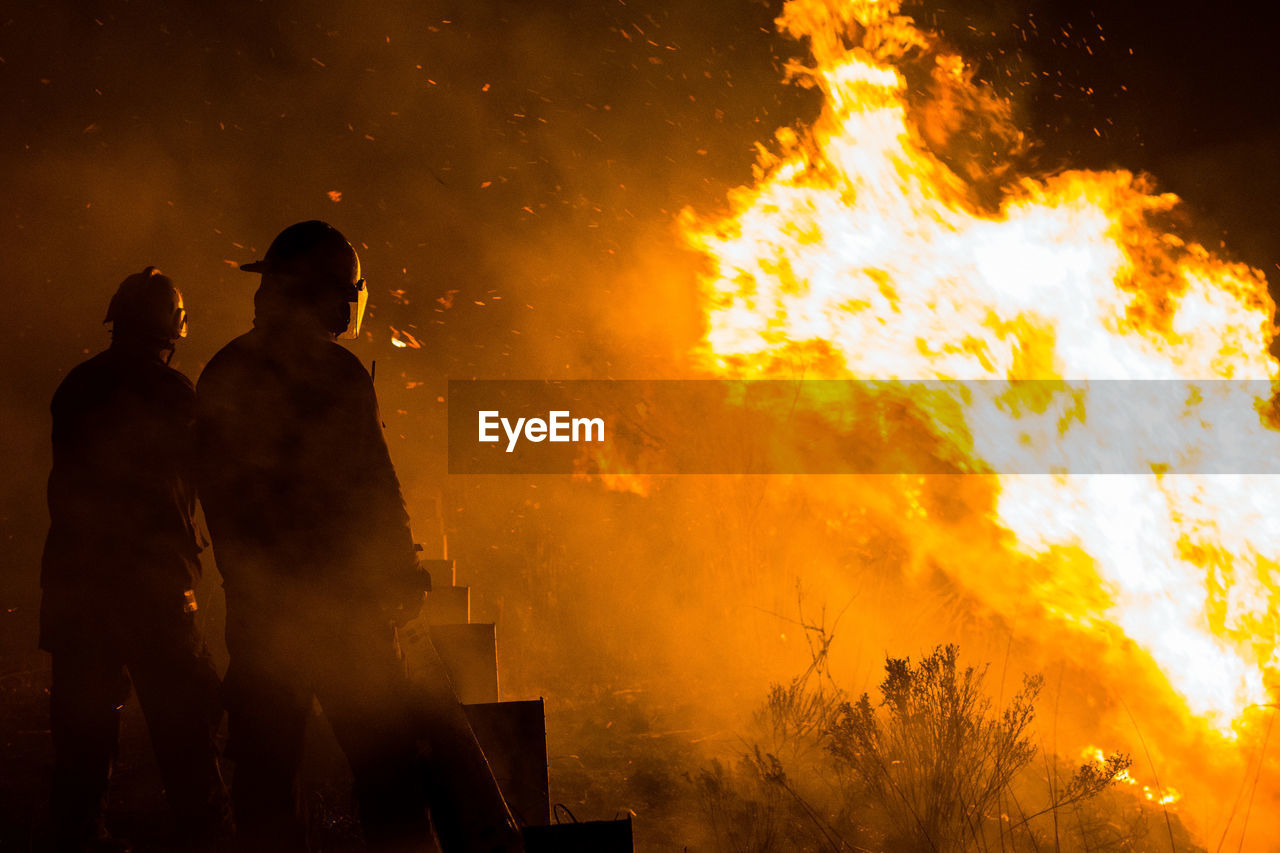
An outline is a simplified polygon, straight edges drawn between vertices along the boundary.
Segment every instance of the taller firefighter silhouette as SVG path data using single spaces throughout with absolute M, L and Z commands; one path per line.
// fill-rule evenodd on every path
M 52 803 L 55 844 L 59 851 L 125 850 L 128 844 L 107 834 L 104 819 L 109 778 L 118 743 L 120 710 L 129 696 L 131 680 L 144 714 L 169 801 L 185 843 L 212 845 L 230 834 L 226 798 L 213 741 L 220 718 L 217 676 L 196 621 L 195 589 L 201 572 L 190 467 L 195 394 L 189 379 L 167 365 L 177 341 L 187 333 L 182 296 L 169 278 L 150 267 L 122 281 L 103 321 L 111 324 L 111 347 L 71 370 L 52 400 L 53 467 L 47 487 L 51 524 L 43 554 L 40 647 L 52 653 L 51 729 L 55 750 Z
M 500 797 L 466 802 L 436 793 L 450 790 L 438 758 L 473 738 L 445 682 L 430 700 L 444 712 L 423 715 L 423 698 L 408 681 L 396 644 L 395 629 L 419 614 L 425 587 L 397 477 L 383 439 L 372 378 L 358 359 L 334 339 L 357 337 L 367 293 L 356 251 L 339 231 L 322 221 L 306 221 L 287 227 L 270 245 L 264 259 L 240 267 L 261 275 L 252 330 L 227 344 L 208 364 L 198 382 L 197 425 L 200 491 L 226 593 L 229 664 L 225 684 L 229 729 L 228 756 L 236 762 L 231 795 L 240 843 L 248 850 L 303 850 L 307 847 L 298 784 L 305 725 L 313 698 L 318 700 L 351 767 L 360 822 L 370 850 L 425 850 L 430 834 L 427 805 L 444 850 L 517 850 L 520 837 Z M 487 813 L 481 820 L 463 820 L 469 809 Z M 424 719 L 437 725 L 424 733 Z M 447 723 L 462 718 L 460 730 Z

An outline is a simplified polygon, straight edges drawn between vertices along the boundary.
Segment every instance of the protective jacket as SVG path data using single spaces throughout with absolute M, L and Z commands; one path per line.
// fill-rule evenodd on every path
M 194 589 L 200 577 L 199 541 L 193 519 L 190 432 L 196 400 L 191 382 L 152 353 L 117 344 L 73 369 L 58 387 L 51 405 L 53 420 L 53 465 L 47 488 L 51 523 L 43 552 L 41 582 L 44 592 L 40 647 L 50 650 L 68 635 L 78 642 L 91 627 L 82 623 L 77 602 L 91 602 L 90 611 L 108 619 L 120 617 L 119 607 L 128 606 L 128 618 L 146 618 L 147 612 L 182 612 L 185 591 Z
M 71 370 L 53 398 L 53 466 L 47 489 L 51 523 L 43 555 L 40 646 L 51 653 L 50 729 L 54 746 L 51 809 L 57 849 L 88 849 L 106 832 L 104 821 L 111 767 L 117 753 L 120 711 L 133 687 L 141 705 L 178 831 L 192 844 L 211 845 L 230 834 L 227 797 L 220 774 L 215 738 L 221 717 L 218 677 L 198 626 L 193 592 L 200 574 L 191 472 L 191 432 L 196 398 L 190 381 L 160 360 L 155 347 L 116 340 L 109 349 Z
M 396 599 L 398 586 L 414 575 L 416 562 L 408 517 L 383 435 L 371 376 L 353 354 L 321 334 L 285 327 L 267 330 L 256 328 L 226 345 L 208 364 L 198 382 L 197 438 L 201 497 L 229 598 L 313 593 L 367 603 Z

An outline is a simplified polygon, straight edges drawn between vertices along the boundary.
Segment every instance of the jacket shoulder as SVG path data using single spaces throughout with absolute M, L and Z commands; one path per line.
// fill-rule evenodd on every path
M 345 347 L 335 342 L 326 342 L 326 355 L 333 363 L 336 369 L 346 378 L 364 383 L 371 383 L 371 376 L 361 360 L 353 353 Z
M 246 333 L 234 339 L 218 350 L 202 369 L 196 384 L 197 392 L 203 387 L 217 382 L 220 376 L 229 372 L 233 372 L 250 358 L 255 346 L 250 334 Z
M 206 365 L 201 374 L 201 379 L 206 374 L 224 365 L 248 354 L 250 350 L 254 349 L 253 340 L 250 333 L 245 333 L 233 339 L 217 351 Z
M 167 365 L 156 365 L 158 381 L 171 388 L 174 393 L 194 397 L 195 387 L 190 378 L 180 371 Z
M 186 375 L 174 368 L 158 362 L 122 362 L 109 349 L 75 366 L 62 381 L 55 392 L 52 404 L 55 409 L 63 403 L 88 397 L 95 399 L 125 390 L 150 396 L 158 393 L 163 397 L 182 400 L 194 399 L 195 391 L 194 385 Z

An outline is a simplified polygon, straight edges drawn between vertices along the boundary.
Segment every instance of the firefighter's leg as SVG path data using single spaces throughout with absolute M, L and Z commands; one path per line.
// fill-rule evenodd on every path
M 388 624 L 384 632 L 380 626 L 364 634 L 339 641 L 343 654 L 331 656 L 332 665 L 323 667 L 317 686 L 318 699 L 351 766 L 363 833 L 369 851 L 421 851 L 427 849 L 429 835 L 423 765 L 409 713 L 403 667 L 395 652 L 393 635 Z
M 299 772 L 311 695 L 298 689 L 283 667 L 263 665 L 261 661 L 239 659 L 233 654 L 223 687 L 229 723 L 228 757 L 234 762 L 231 793 L 239 850 L 269 853 L 306 850 L 305 818 L 299 792 Z
M 180 614 L 172 625 L 152 627 L 150 642 L 132 652 L 128 663 L 165 785 L 167 797 L 177 819 L 181 835 L 193 842 L 211 843 L 230 838 L 230 806 L 218 764 L 215 737 L 222 714 L 218 675 L 192 614 Z
M 55 843 L 58 850 L 81 850 L 107 834 L 103 822 L 111 766 L 117 752 L 120 715 L 129 692 L 129 683 L 122 664 L 106 647 L 61 650 L 52 655 L 52 680 L 50 693 L 51 729 L 55 755 L 51 804 Z

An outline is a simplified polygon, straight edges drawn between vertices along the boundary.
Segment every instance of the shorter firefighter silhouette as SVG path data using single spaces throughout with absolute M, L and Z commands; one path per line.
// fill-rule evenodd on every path
M 189 379 L 167 365 L 177 340 L 187 333 L 182 296 L 170 279 L 152 267 L 123 280 L 110 303 L 105 322 L 111 323 L 111 347 L 71 370 L 52 400 L 53 465 L 47 489 L 51 524 L 43 553 L 40 647 L 52 654 L 51 729 L 55 750 L 52 802 L 55 841 L 58 851 L 128 850 L 127 842 L 109 837 L 103 822 L 110 771 L 117 749 L 120 712 L 133 685 L 144 714 L 169 801 L 186 845 L 215 846 L 230 834 L 227 803 L 213 739 L 221 717 L 217 676 L 196 621 L 195 588 L 200 576 L 199 541 L 193 521 L 194 497 L 190 476 L 195 394 Z

